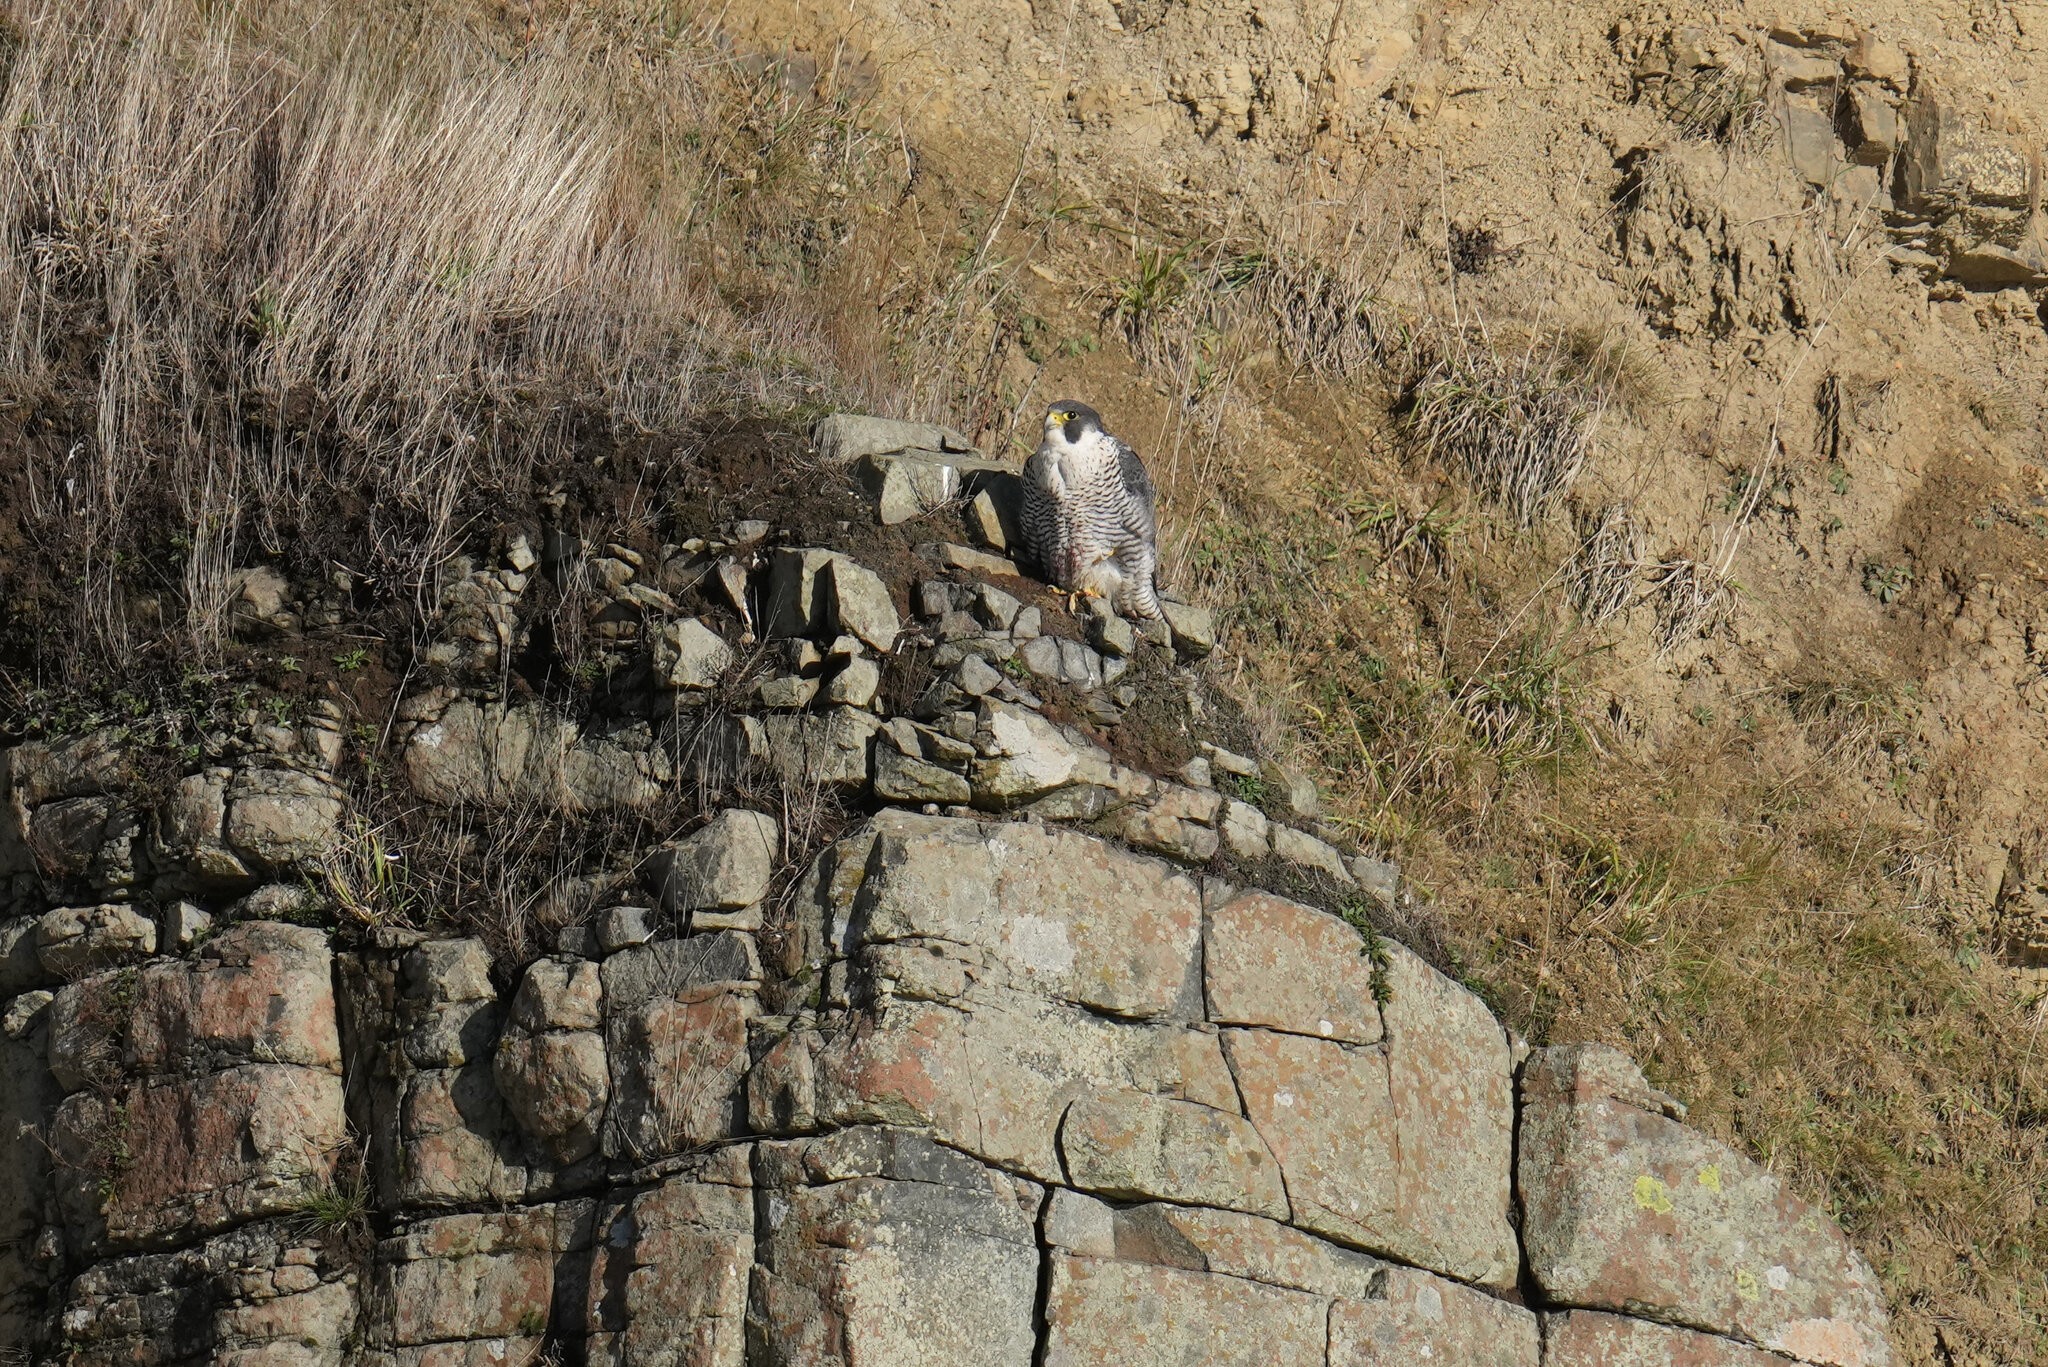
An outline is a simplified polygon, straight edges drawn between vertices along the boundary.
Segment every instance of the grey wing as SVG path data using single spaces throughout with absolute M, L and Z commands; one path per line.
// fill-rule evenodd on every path
M 1112 437 L 1121 480 L 1126 496 L 1125 526 L 1128 530 L 1149 542 L 1156 542 L 1156 492 L 1143 463 L 1134 449 L 1119 438 Z

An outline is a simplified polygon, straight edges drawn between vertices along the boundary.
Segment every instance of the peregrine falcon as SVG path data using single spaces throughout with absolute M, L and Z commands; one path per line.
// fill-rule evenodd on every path
M 1046 579 L 1069 592 L 1105 599 L 1113 609 L 1147 619 L 1161 616 L 1156 585 L 1158 557 L 1155 490 L 1135 450 L 1105 429 L 1096 410 L 1076 401 L 1059 401 L 1046 412 L 1041 443 L 1023 467 L 1021 538 Z

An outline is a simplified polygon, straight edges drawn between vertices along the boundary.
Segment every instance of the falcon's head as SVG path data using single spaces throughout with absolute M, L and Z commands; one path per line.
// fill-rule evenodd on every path
M 1103 431 L 1099 414 L 1092 408 L 1075 400 L 1063 400 L 1052 404 L 1045 415 L 1044 428 L 1046 438 L 1063 440 L 1066 445 L 1076 445 L 1089 436 Z

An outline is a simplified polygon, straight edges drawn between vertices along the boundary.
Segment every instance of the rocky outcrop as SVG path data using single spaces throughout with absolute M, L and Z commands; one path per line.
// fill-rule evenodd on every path
M 524 803 L 576 815 L 663 811 L 682 778 L 724 793 L 658 842 L 561 877 L 554 951 L 521 963 L 435 923 L 338 917 L 302 887 L 248 888 L 271 870 L 317 873 L 348 813 L 327 765 L 280 766 L 279 751 L 177 780 L 168 807 L 135 800 L 111 737 L 7 752 L 9 830 L 31 856 L 0 929 L 7 1001 L 0 1073 L 9 1129 L 0 1148 L 0 1347 L 79 1362 L 801 1364 L 1557 1364 L 1887 1364 L 1884 1309 L 1869 1271 L 1827 1220 L 1704 1133 L 1612 1050 L 1522 1047 L 1468 989 L 1369 925 L 1399 900 L 1395 872 L 1316 824 L 1313 785 L 1210 739 L 1154 774 L 1124 740 L 1164 706 L 1184 729 L 1207 703 L 1193 662 L 1215 647 L 1214 623 L 1182 604 L 1160 625 L 1072 617 L 993 555 L 918 540 L 914 521 L 894 581 L 841 552 L 732 532 L 660 560 L 698 565 L 698 589 L 646 587 L 651 558 L 592 572 L 641 614 L 612 638 L 640 710 L 605 729 L 450 682 L 402 701 L 395 739 L 419 798 L 491 812 Z M 807 849 L 793 796 L 831 789 L 853 817 Z M 774 815 L 715 787 L 719 772 L 784 786 Z M 526 630 L 516 615 L 451 659 L 459 677 Z M 739 688 L 748 659 L 810 688 Z M 901 436 L 873 425 L 833 431 L 842 447 Z M 942 432 L 920 460 L 973 460 Z M 859 663 L 890 688 L 839 689 Z
M 1844 23 L 1774 25 L 1766 35 L 1741 28 L 1683 27 L 1656 36 L 1631 29 L 1621 45 L 1633 68 L 1638 97 L 1664 109 L 1684 132 L 1734 141 L 1753 136 L 1779 137 L 1804 190 L 1821 194 L 1838 240 L 1889 238 L 1888 257 L 1897 266 L 1974 289 L 2048 286 L 2048 237 L 2041 218 L 2043 149 L 1999 117 L 1995 106 L 1957 77 L 1944 77 L 1879 34 Z M 1652 292 L 1667 301 L 1659 321 L 1684 335 L 1701 324 L 1718 333 L 1766 321 L 1742 313 L 1785 306 L 1790 317 L 1804 317 L 1819 264 L 1791 233 L 1774 232 L 1766 252 L 1728 250 L 1732 235 L 1711 205 L 1724 198 L 1701 185 L 1676 190 L 1652 184 L 1650 194 L 1631 197 L 1623 255 L 1659 275 Z M 1787 192 L 1764 177 L 1744 191 L 1766 202 Z M 1675 254 L 1692 268 L 1674 272 L 1659 253 Z M 1671 290 L 1681 275 L 1691 280 L 1691 293 Z M 1700 158 L 1666 157 L 1675 168 Z

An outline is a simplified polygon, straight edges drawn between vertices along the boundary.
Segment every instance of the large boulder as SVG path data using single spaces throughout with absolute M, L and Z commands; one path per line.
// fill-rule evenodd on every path
M 392 1350 L 445 1344 L 459 1352 L 468 1343 L 488 1348 L 491 1357 L 500 1362 L 532 1362 L 555 1319 L 556 1282 L 566 1254 L 588 1247 L 595 1214 L 594 1202 L 582 1200 L 516 1210 L 454 1215 L 414 1222 L 404 1233 L 382 1241 L 377 1247 L 371 1301 L 383 1311 L 367 1336 L 372 1345 Z M 436 1359 L 419 1356 L 420 1367 Z
M 1314 1034 L 1231 1028 L 1223 1036 L 1248 1115 L 1282 1166 L 1296 1222 L 1332 1238 L 1382 1252 L 1461 1279 L 1502 1287 L 1513 1284 L 1520 1261 L 1509 1219 L 1513 1107 L 1506 1035 L 1480 1002 L 1404 949 L 1385 945 L 1386 1040 L 1379 1048 L 1346 1043 L 1333 1036 L 1346 1011 L 1369 1032 L 1369 1020 L 1356 1012 L 1356 980 L 1324 974 L 1340 990 L 1299 1018 Z M 1274 981 L 1270 991 L 1285 1013 L 1301 1010 L 1304 1004 L 1286 1005 L 1290 989 Z M 1359 955 L 1354 934 L 1347 958 Z
M 1786 1359 L 1735 1340 L 1620 1315 L 1580 1310 L 1544 1316 L 1545 1367 L 1784 1367 Z
M 1588 1045 L 1538 1050 L 1523 1069 L 1519 1172 L 1529 1270 L 1547 1299 L 1555 1305 L 1615 1311 L 1724 1335 L 1824 1367 L 1884 1367 L 1892 1361 L 1884 1305 L 1876 1278 L 1834 1224 L 1786 1190 L 1776 1177 L 1712 1138 L 1678 1123 L 1674 1105 L 1650 1088 L 1632 1061 L 1610 1048 Z

